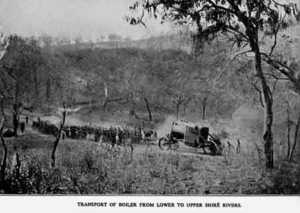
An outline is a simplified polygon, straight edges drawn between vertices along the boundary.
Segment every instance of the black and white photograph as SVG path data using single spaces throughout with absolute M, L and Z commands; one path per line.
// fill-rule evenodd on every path
M 132 196 L 133 201 L 138 196 L 233 196 L 300 195 L 300 0 L 0 0 L 0 195 L 75 195 Z M 76 202 L 80 205 L 80 196 Z

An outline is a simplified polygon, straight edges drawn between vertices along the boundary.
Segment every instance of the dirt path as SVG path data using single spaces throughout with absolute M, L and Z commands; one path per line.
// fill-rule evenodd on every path
M 256 121 L 249 119 L 244 119 L 237 117 L 233 119 L 223 119 L 201 120 L 196 121 L 195 124 L 198 124 L 200 128 L 204 126 L 209 127 L 211 134 L 217 134 L 223 144 L 227 144 L 228 140 L 235 148 L 237 145 L 237 140 L 239 139 L 241 143 L 242 148 L 244 152 L 248 152 L 252 151 L 255 143 L 259 143 L 260 139 L 259 135 L 259 131 L 260 127 L 258 126 Z M 115 122 L 108 121 L 104 122 L 97 119 L 96 116 L 92 119 L 87 119 L 91 116 L 86 116 L 82 117 L 82 115 L 77 113 L 73 113 L 66 118 L 66 124 L 71 125 L 81 125 L 79 126 L 87 125 L 96 126 L 104 128 L 108 128 L 112 126 L 118 126 L 122 127 L 123 125 L 119 123 Z M 176 117 L 172 115 L 167 115 L 163 123 L 158 126 L 155 130 L 157 131 L 158 138 L 162 137 L 169 133 L 170 133 L 172 124 L 176 119 Z M 59 124 L 60 119 L 56 116 L 46 116 L 35 114 L 31 114 L 31 122 L 39 117 L 43 120 L 46 120 L 54 124 Z M 186 152 L 184 148 L 182 151 Z M 191 153 L 189 150 L 187 153 Z M 30 129 L 27 130 L 31 131 Z
M 160 137 L 156 138 L 158 139 L 154 139 L 144 142 L 139 143 L 141 144 L 134 144 L 134 152 L 137 153 L 144 153 L 146 150 L 155 152 L 159 153 L 160 152 L 165 154 L 168 153 L 172 152 L 173 153 L 177 153 L 186 156 L 196 156 L 200 155 L 204 157 L 214 157 L 204 153 L 202 149 L 198 149 L 190 148 L 181 143 L 180 144 L 179 148 L 176 150 L 170 150 L 164 151 L 160 149 L 158 145 L 158 141 Z M 26 137 L 31 136 L 35 138 L 39 137 L 45 139 L 49 138 L 49 140 L 53 140 L 53 136 L 44 134 L 39 132 L 32 129 L 32 119 L 30 119 L 28 124 L 26 126 L 25 133 L 23 134 L 19 132 L 20 137 Z M 162 136 L 169 132 L 168 127 L 169 129 L 170 125 L 173 121 L 173 117 L 169 116 L 164 123 L 160 128 L 158 133 Z M 46 120 L 47 120 L 54 123 L 57 121 L 54 116 L 47 116 L 40 118 Z M 65 139 L 64 142 L 73 142 L 77 140 L 69 139 Z M 91 143 L 91 141 L 87 140 L 80 140 L 87 143 Z M 76 121 L 76 119 L 72 120 L 68 120 L 72 122 Z M 77 124 L 78 126 L 78 123 L 74 123 Z

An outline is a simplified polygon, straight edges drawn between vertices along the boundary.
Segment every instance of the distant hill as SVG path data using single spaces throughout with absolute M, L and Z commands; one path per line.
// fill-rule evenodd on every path
M 90 42 L 85 42 L 74 44 L 76 43 L 66 45 L 62 45 L 65 47 L 63 48 L 69 48 L 70 50 L 83 49 L 93 49 L 97 48 L 104 49 L 127 48 L 150 49 L 157 50 L 161 50 L 172 49 L 181 50 L 185 51 L 189 53 L 191 52 L 192 46 L 191 42 L 187 41 L 188 38 L 178 34 L 168 34 L 164 35 L 155 36 L 145 39 L 135 40 L 125 39 L 113 41 L 99 41 L 94 43 Z

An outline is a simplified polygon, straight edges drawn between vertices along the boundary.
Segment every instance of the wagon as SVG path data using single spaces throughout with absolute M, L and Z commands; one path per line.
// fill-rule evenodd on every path
M 223 147 L 221 142 L 216 136 L 212 136 L 209 131 L 208 127 L 199 128 L 198 125 L 183 121 L 174 121 L 172 125 L 170 133 L 163 137 L 159 139 L 158 143 L 160 150 L 166 150 L 171 149 L 175 150 L 179 148 L 180 143 L 182 143 L 189 147 L 196 148 L 196 149 L 201 148 L 205 153 L 209 153 L 213 155 L 221 155 Z

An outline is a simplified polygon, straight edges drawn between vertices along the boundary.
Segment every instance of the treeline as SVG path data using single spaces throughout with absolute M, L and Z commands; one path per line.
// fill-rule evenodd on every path
M 135 48 L 89 49 L 80 49 L 76 50 L 64 49 L 60 50 L 68 62 L 68 68 L 71 78 L 81 82 L 81 89 L 72 87 L 74 102 L 98 102 L 104 109 L 108 105 L 122 108 L 126 102 L 129 110 L 134 113 L 135 109 L 142 110 L 148 109 L 147 106 L 153 111 L 159 111 L 178 114 L 184 114 L 190 112 L 199 114 L 199 117 L 224 116 L 230 116 L 235 110 L 240 105 L 247 100 L 247 96 L 252 97 L 253 93 L 247 89 L 247 82 L 240 76 L 228 76 L 222 84 L 218 78 L 220 68 L 224 65 L 227 52 L 227 46 L 223 43 L 215 44 L 203 51 L 201 55 L 196 56 L 177 49 L 139 49 Z M 236 94 L 241 94 L 242 91 L 243 100 L 236 100 Z M 236 88 L 229 87 L 233 82 L 236 86 Z
M 180 50 L 155 50 L 131 48 L 118 48 L 106 49 L 94 48 L 90 49 L 72 48 L 63 45 L 59 46 L 52 44 L 50 37 L 45 37 L 42 43 L 34 38 L 24 38 L 17 36 L 11 36 L 7 53 L 1 61 L 1 90 L 8 92 L 14 102 L 16 112 L 18 107 L 36 109 L 46 109 L 60 105 L 64 101 L 70 105 L 80 102 L 98 103 L 99 107 L 105 108 L 110 104 L 119 102 L 127 103 L 128 108 L 133 114 L 136 108 L 142 109 L 148 107 L 148 112 L 163 110 L 180 114 L 199 109 L 199 116 L 205 107 L 207 116 L 218 115 L 230 115 L 238 104 L 233 97 L 228 96 L 223 85 L 216 86 L 211 84 L 218 73 L 218 69 L 222 66 L 226 53 L 224 44 L 204 52 L 199 58 Z
M 9 44 L 0 61 L 1 80 L 0 85 L 2 114 L 9 114 L 12 118 L 6 119 L 13 127 L 14 134 L 16 134 L 19 124 L 20 116 L 23 110 L 40 111 L 48 113 L 55 111 L 64 103 L 68 106 L 86 105 L 89 113 L 93 111 L 101 114 L 110 114 L 105 111 L 122 111 L 124 115 L 129 117 L 129 123 L 135 124 L 131 120 L 141 120 L 139 116 L 148 115 L 146 119 L 151 121 L 160 114 L 174 114 L 180 119 L 188 116 L 199 119 L 230 117 L 242 105 L 251 105 L 264 107 L 262 92 L 258 82 L 254 67 L 254 61 L 249 57 L 227 62 L 230 54 L 230 45 L 221 39 L 208 44 L 204 44 L 197 48 L 197 52 L 188 53 L 179 49 L 169 49 L 111 48 L 107 49 L 97 48 L 71 48 L 65 45 L 53 45 L 51 38 L 45 37 L 42 43 L 34 38 L 23 38 L 13 34 L 7 38 Z M 276 73 L 274 67 L 264 64 L 263 68 L 272 94 L 274 122 L 277 126 L 274 135 L 279 140 L 287 141 L 287 147 L 286 156 L 291 160 L 297 142 L 300 119 L 299 113 L 299 96 L 298 89 L 281 74 Z M 299 63 L 294 56 L 294 52 L 289 52 L 287 47 L 278 55 L 287 61 L 287 66 L 297 67 Z M 284 124 L 288 128 L 282 128 Z
M 53 43 L 53 39 L 46 36 L 42 39 L 24 38 L 14 35 L 9 38 L 10 44 L 5 55 L 1 61 L 1 80 L 0 84 L 1 90 L 8 94 L 12 103 L 5 102 L 13 107 L 17 119 L 20 109 L 27 109 L 36 110 L 42 109 L 47 111 L 54 107 L 61 106 L 63 101 L 71 106 L 80 103 L 89 103 L 90 108 L 95 107 L 102 110 L 111 109 L 127 109 L 133 117 L 137 111 L 147 111 L 151 121 L 153 112 L 161 112 L 174 113 L 179 117 L 189 113 L 196 114 L 199 118 L 222 117 L 230 117 L 237 108 L 246 103 L 257 105 L 261 102 L 259 92 L 255 90 L 255 86 L 251 80 L 251 75 L 246 77 L 244 73 L 248 72 L 253 69 L 253 62 L 240 60 L 226 66 L 230 45 L 220 40 L 211 44 L 203 45 L 196 54 L 190 54 L 179 49 L 151 49 L 129 48 L 112 48 L 108 49 L 94 48 L 71 48 L 63 44 L 59 45 Z M 277 91 L 287 89 L 286 85 L 276 81 Z M 232 72 L 227 72 L 224 68 L 225 67 Z M 152 37 L 151 42 L 155 42 Z

